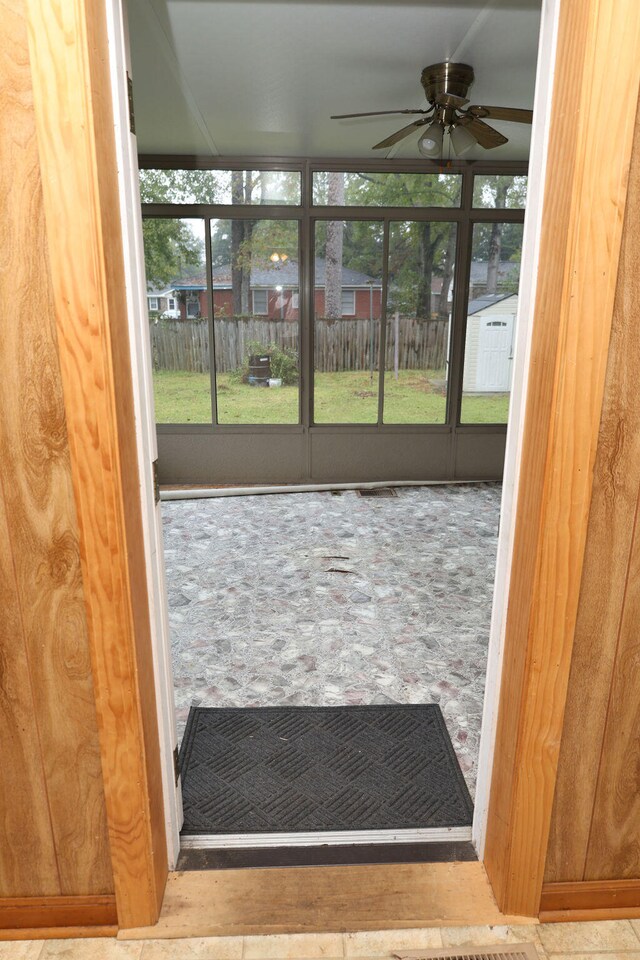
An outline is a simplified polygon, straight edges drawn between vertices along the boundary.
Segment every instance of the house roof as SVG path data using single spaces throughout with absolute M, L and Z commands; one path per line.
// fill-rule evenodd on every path
M 487 280 L 488 265 L 488 261 L 481 261 L 472 261 L 470 275 L 471 282 L 483 282 Z M 519 271 L 520 263 L 516 261 L 500 261 L 498 268 L 498 281 L 504 280 L 508 279 L 511 275 Z
M 467 312 L 468 316 L 478 313 L 497 303 L 513 297 L 517 298 L 517 294 L 513 293 L 505 293 L 501 294 L 486 294 L 473 300 L 469 301 Z
M 285 287 L 296 287 L 299 283 L 299 266 L 297 260 L 290 259 L 284 263 L 255 267 L 251 269 L 250 284 L 251 288 L 270 287 L 280 284 Z M 382 285 L 382 281 L 366 274 L 343 266 L 342 273 L 342 286 L 347 287 L 367 286 L 371 282 L 373 287 L 379 289 Z M 173 288 L 184 290 L 206 290 L 206 278 L 204 272 L 173 281 Z M 212 272 L 213 286 L 218 289 L 230 289 L 232 285 L 231 268 L 229 263 L 214 268 Z M 315 258 L 315 286 L 325 286 L 326 261 L 322 258 Z
M 296 287 L 299 283 L 299 266 L 297 261 L 291 259 L 283 263 L 253 268 L 251 272 L 250 284 L 251 288 L 272 287 L 279 284 L 285 287 Z M 148 291 L 148 296 L 169 296 L 173 290 L 206 290 L 206 278 L 204 270 L 197 274 L 173 280 L 170 288 L 162 291 Z M 381 280 L 343 266 L 342 273 L 342 287 L 366 287 L 371 282 L 374 289 L 380 289 L 382 285 Z M 217 289 L 230 289 L 232 284 L 230 263 L 213 268 L 213 286 Z M 487 282 L 488 261 L 471 261 L 470 284 Z M 498 268 L 498 283 L 508 281 L 519 269 L 520 263 L 512 261 L 501 261 Z M 315 285 L 321 287 L 325 286 L 326 261 L 322 258 L 315 258 Z M 442 285 L 442 277 L 433 277 L 432 293 L 436 294 L 440 292 Z M 498 300 L 508 296 L 513 294 L 499 294 Z
M 147 297 L 158 298 L 164 298 L 173 296 L 175 287 L 165 287 L 159 288 L 147 287 Z

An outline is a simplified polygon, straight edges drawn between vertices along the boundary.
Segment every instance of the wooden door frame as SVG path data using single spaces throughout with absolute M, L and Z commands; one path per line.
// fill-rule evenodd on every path
M 483 860 L 498 903 L 504 912 L 528 915 L 539 913 L 579 595 L 606 372 L 640 76 L 640 9 L 630 0 L 560 0 L 555 63 L 554 92 L 540 233 L 537 282 L 529 354 L 526 404 L 518 462 L 519 477 L 508 587 L 505 597 L 503 668 Z M 607 136 L 599 134 L 603 110 L 607 115 Z
M 105 0 L 27 0 L 31 70 L 52 286 L 75 501 L 78 517 L 81 561 L 101 753 L 101 761 L 118 921 L 121 928 L 157 921 L 168 874 L 164 806 L 143 517 L 143 491 L 138 460 L 136 418 L 121 215 Z
M 485 865 L 499 905 L 505 914 L 538 914 L 581 573 L 603 390 L 640 70 L 640 10 L 632 0 L 560 0 L 554 88 L 558 93 L 549 140 L 547 176 L 540 226 L 539 276 L 532 322 L 525 421 L 517 439 L 519 476 L 527 479 L 518 485 L 509 583 L 504 595 L 503 666 L 485 844 Z M 59 345 L 80 538 L 119 926 L 126 928 L 155 923 L 168 876 L 155 686 L 148 682 L 153 663 L 136 435 L 134 393 L 128 325 L 105 0 L 28 0 L 32 74 Z M 607 116 L 606 137 L 599 123 Z

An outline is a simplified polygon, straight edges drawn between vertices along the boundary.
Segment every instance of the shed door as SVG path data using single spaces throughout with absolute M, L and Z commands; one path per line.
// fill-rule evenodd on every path
M 513 316 L 492 316 L 481 317 L 480 324 L 478 350 L 477 391 L 501 392 L 509 390 L 511 378 Z

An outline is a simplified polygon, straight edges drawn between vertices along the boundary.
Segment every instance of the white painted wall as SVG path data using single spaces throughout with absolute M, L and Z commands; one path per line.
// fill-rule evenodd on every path
M 152 463 L 157 459 L 156 433 L 147 306 L 147 296 L 141 221 L 136 138 L 130 133 L 127 89 L 128 43 L 125 17 L 120 0 L 109 0 L 106 4 L 111 79 L 114 102 L 114 117 L 130 343 L 138 460 L 140 468 L 140 493 L 143 510 L 143 531 L 153 648 L 155 690 L 157 705 L 169 867 L 174 870 L 179 850 L 179 832 L 182 822 L 181 796 L 174 779 L 173 752 L 177 739 L 173 693 L 173 681 L 168 630 L 168 612 L 160 506 L 155 504 Z
M 504 635 L 512 558 L 526 399 L 530 358 L 533 311 L 535 303 L 540 246 L 542 216 L 554 79 L 560 0 L 544 0 L 542 11 L 528 187 L 528 196 L 524 227 L 523 245 L 509 422 L 507 436 L 501 514 L 484 705 L 474 815 L 473 838 L 479 858 L 484 858 L 488 809 L 495 744 L 504 648 Z

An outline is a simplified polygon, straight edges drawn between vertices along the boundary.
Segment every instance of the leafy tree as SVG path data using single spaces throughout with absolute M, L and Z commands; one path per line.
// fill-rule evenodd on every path
M 435 315 L 432 294 L 434 277 L 442 278 L 436 316 L 441 319 L 448 317 L 448 303 L 455 263 L 456 227 L 447 221 L 411 221 L 411 208 L 459 206 L 460 177 L 454 174 L 363 173 L 326 173 L 314 174 L 314 201 L 333 205 L 396 206 L 407 210 L 407 220 L 392 225 L 389 272 L 390 298 L 396 308 L 429 320 Z M 297 203 L 299 199 L 299 175 L 289 172 L 141 170 L 141 195 L 144 202 L 229 202 L 257 206 L 275 201 Z M 252 219 L 222 219 L 212 222 L 212 266 L 231 265 L 234 313 L 248 313 L 251 269 L 270 267 L 274 253 L 298 260 L 298 226 L 294 221 Z M 383 232 L 379 221 L 319 221 L 316 230 L 316 255 L 326 260 L 325 315 L 341 317 L 342 264 L 381 281 Z M 149 280 L 159 286 L 181 273 L 203 271 L 204 245 L 185 220 L 145 220 L 145 245 Z M 514 222 L 477 225 L 474 232 L 474 259 L 488 262 L 487 291 L 497 290 L 499 263 L 519 259 L 522 240 L 522 226 Z M 527 177 L 488 176 L 475 179 L 474 205 L 497 208 L 524 206 Z M 511 275 L 509 282 L 517 283 L 517 277 Z M 277 261 L 273 279 L 277 282 Z
M 187 273 L 200 271 L 204 260 L 204 244 L 186 220 L 144 218 L 143 223 L 143 234 L 147 283 L 151 286 L 160 287 L 167 286 L 173 280 Z M 180 203 L 195 202 L 197 193 L 202 187 L 200 171 L 178 170 L 140 170 L 140 199 L 144 203 Z
M 500 263 L 510 260 L 519 261 L 522 243 L 522 225 L 517 223 L 497 222 L 490 225 L 477 225 L 474 230 L 474 259 L 487 261 L 487 270 L 486 293 L 495 294 L 498 288 Z M 477 177 L 474 186 L 474 205 L 499 209 L 524 207 L 526 200 L 527 180 L 526 176 L 490 175 L 483 177 Z M 510 281 L 517 288 L 517 278 L 512 275 Z
M 442 276 L 442 292 L 439 299 L 438 316 L 446 318 L 448 314 L 447 302 L 453 275 L 455 255 L 455 226 L 447 222 L 433 221 L 411 221 L 411 207 L 455 206 L 459 203 L 460 179 L 457 175 L 350 173 L 345 175 L 345 199 L 348 204 L 368 206 L 394 206 L 407 208 L 407 220 L 393 225 L 389 267 L 390 299 L 400 310 L 413 313 L 420 318 L 431 319 L 433 312 L 432 295 L 433 277 Z M 345 235 L 344 262 L 379 279 L 382 271 L 381 241 L 372 243 L 370 223 L 348 223 Z
M 146 169 L 140 171 L 140 190 L 142 203 L 216 203 L 265 204 L 277 199 L 281 202 L 299 203 L 300 179 L 297 173 L 277 171 L 181 170 Z M 269 254 L 284 246 L 283 231 L 277 221 L 272 221 L 271 238 L 262 225 L 268 221 L 216 220 L 212 225 L 212 266 L 232 265 L 234 313 L 248 313 L 251 263 L 270 246 Z M 185 221 L 146 218 L 143 225 L 148 282 L 162 287 L 183 273 L 204 271 L 204 244 Z M 260 246 L 251 240 L 259 226 Z M 287 255 L 297 257 L 297 239 L 294 252 Z
M 191 228 L 186 221 L 169 219 L 144 218 L 143 223 L 143 235 L 147 284 L 152 287 L 166 287 L 177 278 L 187 274 L 201 272 L 204 259 L 204 242 Z

